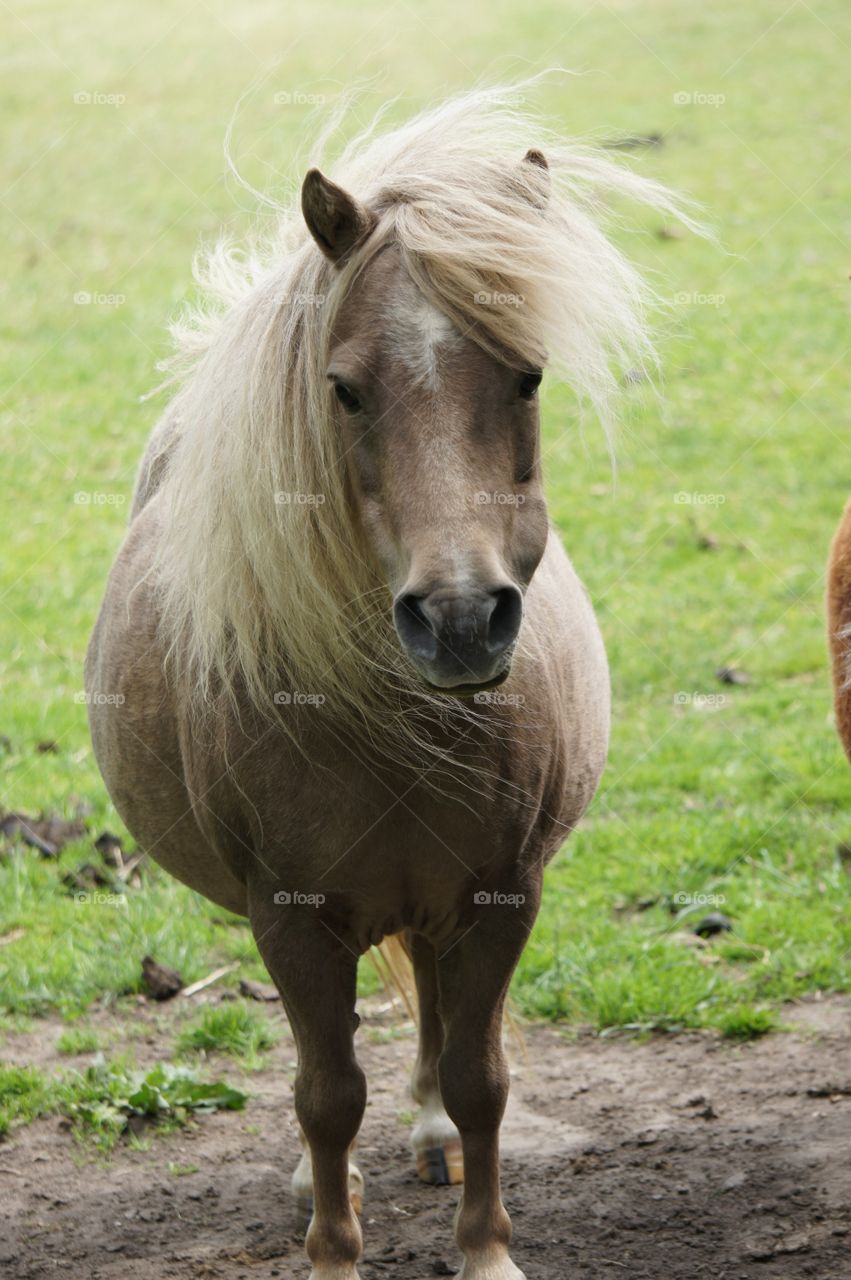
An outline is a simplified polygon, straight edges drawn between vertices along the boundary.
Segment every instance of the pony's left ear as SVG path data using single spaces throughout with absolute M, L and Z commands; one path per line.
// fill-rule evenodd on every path
M 532 203 L 539 208 L 544 208 L 549 200 L 551 185 L 548 162 L 544 154 L 535 147 L 526 152 L 523 161 L 526 176 L 532 188 Z
M 368 236 L 378 221 L 376 214 L 322 174 L 320 170 L 313 168 L 306 173 L 301 192 L 301 205 L 307 227 L 322 252 L 337 265 L 342 265 L 354 247 Z

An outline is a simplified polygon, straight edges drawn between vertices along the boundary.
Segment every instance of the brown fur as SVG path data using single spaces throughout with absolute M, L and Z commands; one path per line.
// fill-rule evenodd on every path
M 830 551 L 828 567 L 827 590 L 828 641 L 831 658 L 836 727 L 846 753 L 851 761 L 851 686 L 849 688 L 851 639 L 847 630 L 851 622 L 851 501 L 848 502 L 836 531 Z

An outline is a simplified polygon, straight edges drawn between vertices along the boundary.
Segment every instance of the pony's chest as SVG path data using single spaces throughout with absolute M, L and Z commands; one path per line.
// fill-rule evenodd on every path
M 246 800 L 249 778 L 242 779 L 229 798 L 241 808 L 237 815 L 226 803 L 215 807 L 228 813 L 226 823 L 215 823 L 208 809 L 199 815 L 219 842 L 224 840 L 223 854 L 238 879 L 270 878 L 281 893 L 290 895 L 294 906 L 302 902 L 319 908 L 329 927 L 371 943 L 407 927 L 437 939 L 453 931 L 482 891 L 511 893 L 535 823 L 537 807 L 519 804 L 509 796 L 462 790 L 452 797 L 404 773 L 382 775 L 364 764 L 343 770 L 286 769 L 266 760 L 264 769 L 251 771 L 250 805 Z

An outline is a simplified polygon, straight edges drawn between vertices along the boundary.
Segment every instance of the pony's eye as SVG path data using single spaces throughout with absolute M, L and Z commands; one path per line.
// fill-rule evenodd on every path
M 535 370 L 524 373 L 521 378 L 518 389 L 519 398 L 529 401 L 535 398 L 542 379 L 542 371 Z
M 334 383 L 334 392 L 338 400 L 348 414 L 357 414 L 362 408 L 361 402 L 357 395 L 347 386 L 343 383 L 339 382 Z

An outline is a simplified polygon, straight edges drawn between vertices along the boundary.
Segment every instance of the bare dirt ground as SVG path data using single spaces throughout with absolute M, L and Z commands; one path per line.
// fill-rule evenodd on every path
M 549 1026 L 527 1028 L 527 1057 L 511 1047 L 514 1087 L 504 1129 L 504 1196 L 515 1225 L 514 1257 L 530 1280 L 745 1280 L 784 1277 L 851 1278 L 851 1001 L 836 998 L 795 1005 L 786 1017 L 799 1030 L 738 1047 L 698 1033 L 639 1041 L 627 1038 L 567 1037 Z M 289 1177 L 298 1155 L 290 1086 L 295 1055 L 288 1037 L 269 1055 L 269 1068 L 244 1077 L 252 1096 L 245 1112 L 212 1114 L 187 1131 L 155 1136 L 145 1152 L 121 1144 L 108 1164 L 89 1163 L 55 1118 L 18 1130 L 0 1147 L 0 1271 L 11 1280 L 37 1280 L 62 1274 L 94 1280 L 151 1280 L 200 1277 L 239 1280 L 308 1276 L 301 1241 L 290 1232 Z M 393 1031 L 384 1014 L 368 1011 L 358 1038 L 371 1089 L 358 1160 L 366 1178 L 362 1280 L 452 1275 L 461 1263 L 452 1239 L 452 1218 L 460 1189 L 419 1184 L 408 1149 L 409 1103 L 406 1086 L 414 1049 L 411 1030 Z M 139 1062 L 170 1056 L 179 1001 L 170 1006 L 96 1015 L 115 1037 L 130 1027 Z M 8 1037 L 0 1055 L 6 1061 L 55 1066 L 59 1024 L 45 1019 L 33 1033 Z M 214 1063 L 215 1073 L 237 1083 L 239 1070 L 227 1058 Z M 199 1171 L 176 1177 L 169 1165 L 197 1165 Z

